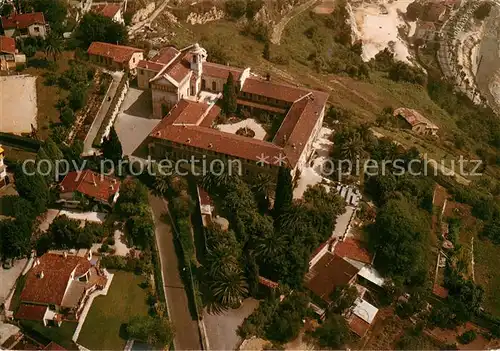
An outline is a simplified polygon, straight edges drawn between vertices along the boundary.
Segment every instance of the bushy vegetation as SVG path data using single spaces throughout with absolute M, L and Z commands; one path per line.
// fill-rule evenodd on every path
M 147 190 L 145 186 L 137 180 L 128 180 L 123 182 L 120 188 L 120 196 L 116 208 L 119 215 L 125 219 L 129 243 L 140 248 L 150 248 L 152 238 L 154 238 L 154 225 L 150 209 L 148 203 Z
M 112 20 L 113 19 L 90 12 L 84 15 L 74 33 L 74 37 L 77 45 L 85 49 L 89 47 L 92 42 L 97 41 L 115 44 L 124 44 L 127 40 L 127 31 L 125 26 Z
M 261 302 L 258 308 L 248 317 L 244 321 L 238 329 L 238 334 L 244 339 L 253 336 L 262 337 L 277 343 L 278 344 L 283 344 L 296 338 L 303 324 L 302 320 L 307 316 L 312 314 L 308 307 L 309 300 L 305 295 L 298 293 L 290 293 L 280 304 L 279 299 L 272 296 Z

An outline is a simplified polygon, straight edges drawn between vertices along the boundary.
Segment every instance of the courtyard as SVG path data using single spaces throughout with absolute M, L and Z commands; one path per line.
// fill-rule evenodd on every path
M 131 155 L 134 151 L 160 121 L 160 119 L 155 119 L 151 118 L 152 114 L 152 109 L 151 92 L 141 90 L 136 88 L 130 87 L 126 95 L 117 118 L 114 125 L 116 131 L 122 145 L 124 155 Z
M 99 296 L 95 298 L 84 323 L 77 342 L 86 348 L 93 350 L 122 350 L 127 343 L 126 326 L 131 317 L 139 315 L 144 316 L 148 314 L 148 306 L 146 302 L 147 294 L 147 290 L 140 286 L 144 281 L 144 277 L 127 272 L 119 271 L 114 273 L 114 277 L 108 292 L 106 296 Z

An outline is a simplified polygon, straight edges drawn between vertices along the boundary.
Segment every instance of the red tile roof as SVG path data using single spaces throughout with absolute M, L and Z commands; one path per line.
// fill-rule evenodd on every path
M 240 75 L 243 71 L 243 69 L 218 64 L 210 62 L 203 62 L 203 69 L 202 76 L 212 77 L 216 78 L 227 79 L 231 71 L 235 80 L 239 79 Z
M 350 318 L 348 323 L 351 330 L 356 334 L 361 337 L 365 336 L 365 335 L 370 327 L 370 324 L 365 321 L 359 317 L 353 314 Z
M 209 128 L 212 127 L 213 124 L 219 115 L 221 111 L 221 109 L 219 106 L 215 105 L 214 104 L 206 116 L 202 121 L 200 124 L 201 127 L 205 127 Z
M 10 17 L 1 17 L 1 21 L 3 29 L 11 29 L 16 28 L 23 29 L 28 27 L 34 24 L 38 24 L 45 25 L 45 21 L 44 16 L 42 12 L 34 12 L 36 13 L 15 14 Z
M 155 57 L 153 57 L 152 61 L 155 62 L 166 65 L 168 64 L 178 56 L 181 52 L 174 47 L 165 47 L 167 48 L 162 48 L 159 52 Z
M 271 280 L 261 276 L 258 276 L 259 283 L 272 289 L 274 289 L 278 288 L 279 284 Z
M 358 272 L 359 270 L 341 257 L 328 252 L 309 270 L 306 276 L 305 286 L 315 294 L 326 302 L 330 302 L 330 296 L 337 286 L 348 285 Z
M 190 62 L 192 57 L 191 53 L 188 52 L 183 55 L 181 55 L 166 69 L 165 73 L 172 77 L 175 81 L 179 82 L 183 81 L 186 77 L 191 71 L 190 66 Z
M 0 36 L 0 52 L 2 53 L 15 54 L 16 50 L 16 43 L 14 38 L 7 37 L 5 36 Z
M 439 297 L 444 299 L 448 297 L 449 291 L 444 287 L 438 284 L 434 284 L 433 289 L 433 294 Z
M 21 304 L 18 309 L 14 316 L 16 319 L 42 321 L 46 311 L 48 307 L 45 305 L 33 305 Z
M 119 191 L 120 185 L 120 181 L 116 178 L 108 176 L 105 176 L 90 170 L 85 170 L 81 172 L 75 171 L 68 173 L 60 184 L 61 193 L 79 192 L 95 199 L 106 202 L 110 202 L 112 197 Z
M 87 52 L 89 55 L 93 55 L 111 58 L 114 62 L 123 63 L 129 61 L 134 53 L 143 52 L 143 50 L 127 46 L 113 44 L 101 42 L 93 42 L 88 49 Z
M 137 66 L 139 68 L 146 69 L 157 72 L 160 72 L 165 66 L 164 64 L 153 62 L 145 60 L 140 60 Z
M 52 341 L 44 348 L 44 350 L 61 351 L 65 351 L 67 350 L 58 344 Z
M 142 60 L 138 63 L 138 67 L 141 68 L 151 70 L 159 73 L 162 69 L 166 68 L 167 65 L 172 63 L 174 59 L 178 57 L 181 52 L 173 47 L 168 47 L 161 49 L 159 53 L 150 60 Z
M 91 267 L 90 261 L 83 257 L 69 255 L 66 257 L 60 254 L 46 253 L 38 259 L 40 264 L 34 265 L 32 269 L 28 272 L 25 286 L 21 293 L 20 300 L 23 302 L 60 305 L 64 297 L 65 292 L 72 272 L 75 271 L 75 277 L 78 277 L 86 273 Z M 43 277 L 40 276 L 43 271 Z
M 423 116 L 417 111 L 413 109 L 405 108 L 399 108 L 395 110 L 393 114 L 395 117 L 400 116 L 402 117 L 412 126 L 422 123 L 426 124 L 427 127 L 432 128 L 438 128 L 436 125 L 429 120 Z
M 121 7 L 119 4 L 95 4 L 97 5 L 92 5 L 91 10 L 93 12 L 109 18 L 112 18 L 120 11 Z
M 273 140 L 274 143 L 282 147 L 286 145 L 296 125 L 306 108 L 310 100 L 306 98 L 301 99 L 293 104 L 286 115 Z
M 176 108 L 173 108 L 165 118 L 171 121 L 173 125 L 199 125 L 202 121 L 206 113 L 211 106 L 207 104 L 186 100 L 182 100 L 177 103 Z
M 231 156 L 254 161 L 259 161 L 259 157 L 262 153 L 267 156 L 272 160 L 280 155 L 282 150 L 274 144 L 256 139 L 248 138 L 247 137 L 223 132 L 215 129 L 198 126 L 175 126 L 165 120 L 169 119 L 165 117 L 149 135 L 154 138 L 166 139 L 172 142 L 207 150 L 210 150 Z
M 334 254 L 341 257 L 345 257 L 351 259 L 368 264 L 370 264 L 372 260 L 372 256 L 365 246 L 361 241 L 351 238 L 347 238 L 343 241 L 339 241 L 334 247 Z

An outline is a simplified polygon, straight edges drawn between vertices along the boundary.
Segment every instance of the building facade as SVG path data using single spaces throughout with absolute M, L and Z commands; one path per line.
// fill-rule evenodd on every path
M 8 17 L 1 17 L 1 21 L 5 36 L 13 38 L 22 37 L 20 38 L 33 37 L 40 37 L 45 38 L 47 34 L 47 24 L 45 21 L 44 16 L 42 12 L 34 12 L 36 13 L 15 14 Z
M 89 60 L 94 63 L 114 70 L 119 70 L 128 71 L 134 73 L 138 64 L 143 58 L 143 50 L 132 47 L 101 42 L 93 42 L 88 49 L 87 52 L 89 56 Z
M 195 44 L 181 50 L 171 47 L 165 48 L 149 59 L 140 61 L 137 66 L 137 80 L 139 88 L 151 91 L 153 112 L 152 117 L 163 119 L 143 143 L 150 156 L 156 159 L 168 158 L 177 162 L 193 158 L 199 162 L 196 167 L 201 168 L 202 162 L 209 164 L 221 161 L 225 167 L 238 167 L 240 175 L 250 178 L 265 174 L 275 178 L 281 165 L 290 168 L 293 175 L 305 166 L 313 151 L 313 144 L 322 126 L 328 94 L 318 91 L 296 87 L 271 81 L 270 77 L 262 78 L 251 73 L 250 68 L 243 69 L 208 62 L 206 50 Z M 239 113 L 250 115 L 265 114 L 269 120 L 279 119 L 280 125 L 275 135 L 267 135 L 264 140 L 223 132 L 215 128 L 216 122 L 221 112 L 219 99 L 223 98 L 222 94 L 229 75 L 233 76 L 237 90 L 237 102 Z

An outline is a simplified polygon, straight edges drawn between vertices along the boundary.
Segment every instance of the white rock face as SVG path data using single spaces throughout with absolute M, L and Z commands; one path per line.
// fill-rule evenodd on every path
M 190 23 L 192 25 L 199 24 L 203 24 L 209 22 L 218 20 L 224 17 L 224 11 L 217 9 L 214 5 L 209 11 L 202 14 L 196 13 L 193 12 L 189 14 L 186 20 L 186 23 Z
M 154 2 L 151 2 L 144 8 L 138 10 L 133 16 L 131 21 L 133 25 L 134 24 L 144 20 L 150 16 L 154 11 L 156 7 Z

